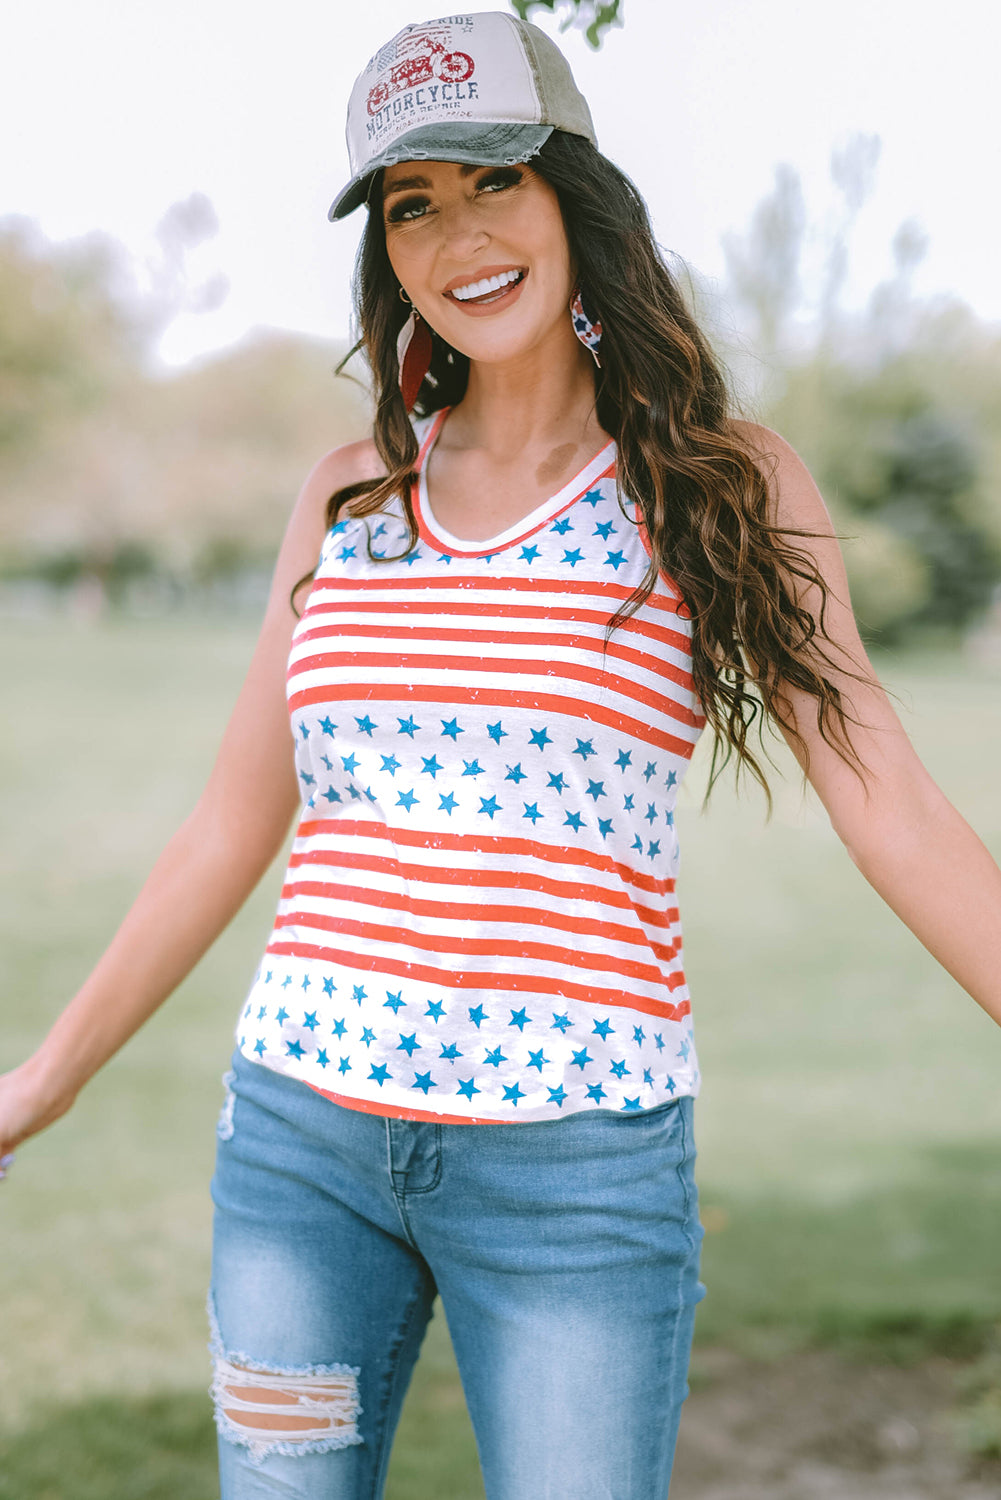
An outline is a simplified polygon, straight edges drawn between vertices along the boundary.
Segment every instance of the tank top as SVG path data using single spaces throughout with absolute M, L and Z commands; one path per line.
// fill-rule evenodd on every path
M 675 888 L 679 857 L 674 812 L 678 789 L 704 721 L 692 688 L 689 614 L 672 581 L 662 575 L 646 603 L 605 642 L 606 623 L 648 571 L 649 547 L 637 506 L 617 490 L 613 442 L 543 505 L 489 542 L 459 541 L 437 524 L 427 500 L 426 461 L 448 412 L 416 425 L 421 444 L 412 499 L 420 537 L 409 549 L 402 503 L 396 497 L 376 516 L 340 519 L 326 534 L 308 601 L 293 634 L 286 685 L 303 806 L 270 939 L 237 1024 L 237 1045 L 249 1059 L 301 1080 L 347 1107 L 407 1119 L 478 1123 L 557 1118 L 589 1109 L 644 1110 L 699 1089 Z

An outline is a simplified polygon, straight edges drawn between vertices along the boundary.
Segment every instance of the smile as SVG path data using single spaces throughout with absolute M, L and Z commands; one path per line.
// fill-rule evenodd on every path
M 508 294 L 509 288 L 520 284 L 528 272 L 523 269 L 512 269 L 460 286 L 452 288 L 444 294 L 463 304 L 474 303 L 479 306 L 488 305 Z

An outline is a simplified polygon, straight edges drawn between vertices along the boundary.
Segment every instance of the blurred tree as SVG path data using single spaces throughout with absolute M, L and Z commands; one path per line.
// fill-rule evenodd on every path
M 725 234 L 722 241 L 728 277 L 728 295 L 739 310 L 750 316 L 754 341 L 767 359 L 781 350 L 789 318 L 801 302 L 800 263 L 806 219 L 800 176 L 790 165 L 783 163 L 776 166 L 774 187 L 757 205 L 745 235 Z
M 521 19 L 530 19 L 531 10 L 545 10 L 560 17 L 562 31 L 572 26 L 583 31 L 587 41 L 592 48 L 599 49 L 606 33 L 613 26 L 622 24 L 621 12 L 622 0 L 511 0 L 512 7 Z
M 922 226 L 915 219 L 907 219 L 897 228 L 891 247 L 894 264 L 894 275 L 874 289 L 869 306 L 868 329 L 870 341 L 878 357 L 885 360 L 902 355 L 913 341 L 916 332 L 915 321 L 920 309 L 912 294 L 911 281 L 914 272 L 927 253 L 929 240 Z
M 49 242 L 31 221 L 21 218 L 0 219 L 0 453 L 12 461 L 53 440 L 66 420 L 105 407 L 150 366 L 157 342 L 168 324 L 182 311 L 205 311 L 219 305 L 228 287 L 220 275 L 197 283 L 190 270 L 190 255 L 219 228 L 212 205 L 203 194 L 194 194 L 169 208 L 156 229 L 157 253 L 146 266 L 143 287 L 137 276 L 137 268 L 123 246 L 109 236 L 97 233 L 59 243 Z
M 159 573 L 183 586 L 249 568 L 270 566 L 292 501 L 308 469 L 324 451 L 362 434 L 366 421 L 365 401 L 354 382 L 332 379 L 340 347 L 297 336 L 261 333 L 214 358 L 160 377 L 140 373 L 108 403 L 79 414 L 61 427 L 59 441 L 44 444 L 13 467 L 0 462 L 0 523 L 8 572 L 27 572 L 68 584 L 84 576 L 97 579 L 109 599 L 123 596 L 147 574 Z
M 889 640 L 901 639 L 916 626 L 964 627 L 985 611 L 1001 578 L 1001 508 L 991 472 L 995 465 L 980 438 L 977 412 L 934 388 L 935 357 L 916 347 L 866 367 L 819 352 L 788 370 L 783 395 L 772 403 L 767 419 L 800 450 L 816 476 L 839 529 L 847 537 L 846 556 L 854 602 L 862 624 Z M 996 395 L 1001 393 L 1001 364 L 984 372 L 985 382 L 993 375 Z
M 160 322 L 160 332 L 180 313 L 202 313 L 216 310 L 224 301 L 229 289 L 228 279 L 219 271 L 199 280 L 192 269 L 193 254 L 218 233 L 219 222 L 212 202 L 206 195 L 196 192 L 170 206 L 156 227 L 157 255 L 146 264 L 150 282 L 148 297 L 153 316 Z
M 888 640 L 900 640 L 916 626 L 965 627 L 983 613 L 1001 579 L 1001 499 L 998 484 L 1001 449 L 985 440 L 992 411 L 1001 403 L 1001 359 L 972 359 L 974 345 L 955 351 L 934 335 L 933 327 L 889 360 L 879 356 L 878 336 L 855 336 L 850 357 L 819 348 L 786 371 L 784 390 L 768 407 L 767 421 L 797 447 L 815 474 L 839 530 L 848 540 L 845 553 L 854 604 L 863 625 Z M 947 382 L 950 368 L 956 376 L 952 390 Z M 860 349 L 870 356 L 860 364 Z
M 137 314 L 135 288 L 125 251 L 109 237 L 96 235 L 58 245 L 49 244 L 29 220 L 9 218 L 0 221 L 0 454 L 12 459 L 41 444 L 64 419 L 101 406 L 136 373 L 148 351 L 148 334 Z
M 338 350 L 307 338 L 259 336 L 216 359 L 166 377 L 155 367 L 155 344 L 174 315 L 215 305 L 226 292 L 220 277 L 199 278 L 192 269 L 195 254 L 217 230 L 214 209 L 203 195 L 195 194 L 169 208 L 156 229 L 156 251 L 146 266 L 137 266 L 118 243 L 100 235 L 53 245 L 28 220 L 0 220 L 0 529 L 3 573 L 30 574 L 67 586 L 88 578 L 114 603 L 154 576 L 197 581 L 271 559 L 302 475 L 323 451 L 361 432 L 364 403 L 352 382 L 331 382 Z
M 841 295 L 847 278 L 850 254 L 850 236 L 859 212 L 872 193 L 881 147 L 880 136 L 855 133 L 832 151 L 829 166 L 830 178 L 838 194 L 839 204 L 835 226 L 829 234 L 825 270 L 820 297 L 819 320 L 821 341 L 828 341 L 835 335 Z
M 829 170 L 836 204 L 822 232 L 808 225 L 800 182 L 793 167 L 778 166 L 773 187 L 755 209 L 745 234 L 726 236 L 727 297 L 744 320 L 765 363 L 757 404 L 766 420 L 799 449 L 817 477 L 846 545 L 846 557 L 854 602 L 862 624 L 886 639 L 901 639 L 918 626 L 965 627 L 985 611 L 1001 578 L 1001 342 L 960 305 L 924 304 L 914 297 L 911 277 L 927 251 L 927 235 L 913 219 L 902 223 L 892 241 L 894 274 L 874 290 L 863 315 L 846 315 L 841 306 L 855 221 L 872 192 L 880 150 L 879 137 L 858 134 L 832 151 Z M 823 244 L 818 293 L 811 308 L 804 296 L 802 265 L 804 243 L 812 236 Z M 747 357 L 738 344 L 736 364 Z

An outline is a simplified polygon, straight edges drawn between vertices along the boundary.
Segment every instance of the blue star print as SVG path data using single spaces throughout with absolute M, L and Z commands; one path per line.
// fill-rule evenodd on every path
M 256 989 L 280 987 L 295 1012 L 249 996 L 237 1043 L 247 1055 L 370 1109 L 412 1118 L 558 1118 L 564 1108 L 635 1112 L 694 1089 L 698 1074 L 684 1017 L 687 1005 L 673 883 L 678 850 L 673 827 L 676 790 L 699 728 L 697 703 L 683 676 L 688 615 L 663 579 L 618 644 L 603 652 L 602 627 L 648 570 L 639 508 L 617 489 L 609 450 L 609 471 L 539 524 L 521 526 L 518 540 L 459 558 L 424 538 L 412 544 L 399 496 L 371 519 L 349 518 L 329 529 L 288 673 L 302 818 L 270 947 L 280 968 L 255 975 Z M 641 926 L 603 945 L 600 923 L 626 919 Z M 658 673 L 663 640 L 670 643 L 672 677 Z M 678 1017 L 647 1034 L 655 1009 Z M 657 950 L 625 945 L 647 933 Z M 664 1052 L 679 1070 L 677 1079 L 662 1070 Z M 410 1032 L 395 1031 L 405 1008 Z M 629 996 L 638 981 L 645 1000 Z

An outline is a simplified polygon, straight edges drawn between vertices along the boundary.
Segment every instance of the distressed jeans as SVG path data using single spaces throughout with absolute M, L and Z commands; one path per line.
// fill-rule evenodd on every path
M 222 1500 L 378 1500 L 383 1491 L 394 1431 L 436 1294 L 441 1297 L 474 1429 L 488 1500 L 666 1500 L 697 1304 L 700 1233 L 693 1176 L 692 1099 L 683 1097 L 648 1112 L 591 1111 L 552 1121 L 477 1125 L 404 1122 L 349 1109 L 236 1054 L 219 1130 L 210 1311 Z

